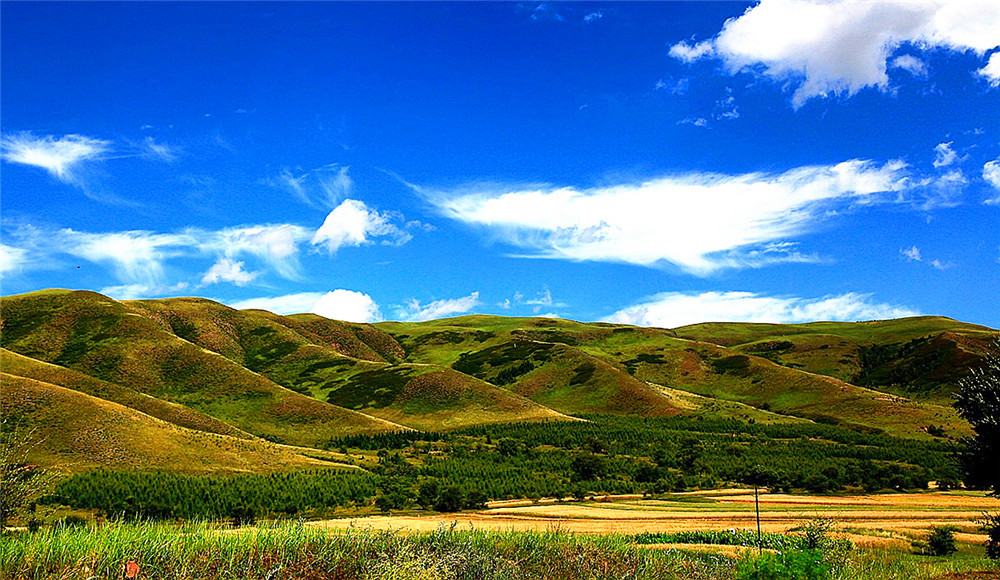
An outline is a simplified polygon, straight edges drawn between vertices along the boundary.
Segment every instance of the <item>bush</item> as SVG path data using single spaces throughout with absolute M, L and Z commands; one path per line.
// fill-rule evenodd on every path
M 933 526 L 926 540 L 918 540 L 913 542 L 914 551 L 920 554 L 934 556 L 947 556 L 956 552 L 957 548 L 954 533 L 957 528 L 953 526 Z
M 736 580 L 825 580 L 830 578 L 830 564 L 824 560 L 824 556 L 822 550 L 804 550 L 773 554 L 763 554 L 742 561 L 737 565 L 736 574 Z
M 1000 559 L 1000 514 L 995 514 L 983 513 L 983 517 L 975 522 L 980 525 L 980 529 L 987 535 L 986 550 L 988 559 Z

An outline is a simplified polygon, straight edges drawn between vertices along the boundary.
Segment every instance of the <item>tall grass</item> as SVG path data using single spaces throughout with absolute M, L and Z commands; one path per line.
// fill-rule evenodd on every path
M 637 545 L 629 535 L 580 536 L 564 532 L 494 532 L 441 528 L 436 532 L 413 534 L 355 529 L 344 532 L 333 532 L 301 523 L 287 521 L 234 529 L 212 524 L 119 523 L 87 528 L 50 527 L 35 533 L 21 533 L 0 537 L 0 579 L 84 579 L 124 578 L 126 562 L 133 561 L 140 566 L 139 578 L 186 579 L 290 579 L 337 580 L 360 579 L 395 580 L 510 580 L 543 578 L 557 580 L 597 579 L 733 580 L 757 554 L 751 551 L 737 558 L 720 554 L 651 549 Z M 988 566 L 984 560 L 964 561 L 943 567 L 929 568 L 899 554 L 854 552 L 846 562 L 835 567 L 835 580 L 917 580 L 931 577 L 930 571 Z

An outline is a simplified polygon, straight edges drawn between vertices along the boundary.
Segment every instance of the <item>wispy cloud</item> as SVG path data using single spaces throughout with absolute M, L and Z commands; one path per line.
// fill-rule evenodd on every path
M 907 71 L 912 75 L 919 78 L 926 78 L 928 75 L 928 69 L 926 63 L 922 60 L 910 54 L 904 54 L 892 59 L 890 63 L 891 67 Z
M 266 180 L 267 184 L 287 191 L 304 203 L 318 209 L 331 210 L 352 194 L 354 185 L 349 173 L 349 166 L 342 166 L 338 164 L 330 164 L 319 168 L 303 172 L 295 172 L 287 168 L 283 169 L 278 176 Z
M 3 159 L 8 162 L 38 167 L 43 169 L 57 179 L 67 184 L 80 185 L 80 168 L 85 162 L 101 160 L 110 152 L 110 142 L 74 134 L 67 135 L 57 138 L 51 135 L 38 136 L 30 132 L 21 132 L 3 136 L 0 140 L 2 145 Z
M 787 297 L 768 296 L 749 292 L 725 292 L 679 293 L 669 292 L 656 295 L 640 303 L 618 311 L 605 320 L 615 323 L 670 328 L 705 322 L 799 323 L 817 321 L 853 321 L 896 318 L 918 315 L 918 312 L 907 307 L 874 302 L 871 295 L 852 293 L 815 298 Z
M 695 275 L 706 275 L 722 268 L 752 267 L 775 262 L 810 260 L 785 242 L 814 229 L 831 210 L 841 210 L 880 199 L 879 192 L 894 192 L 893 199 L 910 184 L 900 161 L 879 166 L 868 161 L 854 160 L 831 166 L 808 166 L 775 175 L 759 174 L 728 175 L 695 173 L 584 190 L 567 187 L 511 188 L 484 186 L 441 192 L 423 192 L 445 217 L 486 228 L 496 239 L 527 250 L 530 256 L 585 261 L 609 261 L 651 266 L 668 263 Z
M 281 315 L 304 313 L 311 312 L 314 304 L 325 294 L 321 292 L 304 292 L 277 296 L 261 297 L 231 301 L 222 301 L 235 309 L 255 309 L 266 310 Z
M 393 222 L 403 222 L 402 216 L 394 213 L 383 213 L 370 209 L 361 200 L 347 199 L 328 214 L 324 222 L 311 239 L 313 245 L 325 247 L 328 252 L 334 254 L 343 246 L 359 246 L 372 243 L 375 238 L 382 238 L 382 244 L 399 245 L 411 240 L 413 236 Z
M 298 279 L 299 275 L 298 246 L 311 238 L 312 232 L 306 227 L 290 224 L 268 224 L 243 226 L 214 231 L 192 229 L 186 230 L 187 234 L 197 241 L 197 246 L 202 252 L 224 257 L 231 260 L 243 256 L 253 256 L 267 263 L 281 276 L 288 279 Z
M 955 265 L 936 259 L 926 259 L 919 248 L 915 246 L 911 246 L 910 248 L 901 249 L 900 254 L 909 262 L 925 263 L 927 265 L 939 270 L 947 270 Z
M 195 240 L 184 234 L 163 234 L 144 231 L 133 231 L 106 233 L 93 233 L 64 229 L 57 233 L 51 243 L 61 252 L 110 266 L 119 280 L 151 287 L 156 287 L 162 285 L 164 278 L 163 262 L 169 257 L 180 255 L 179 248 L 192 246 Z
M 335 320 L 366 323 L 382 321 L 382 317 L 379 305 L 368 295 L 361 292 L 343 289 L 327 292 L 307 292 L 268 297 L 263 297 L 227 302 L 231 307 L 239 309 L 260 309 L 284 315 L 302 313 L 313 313 Z
M 961 52 L 970 51 L 982 55 L 1000 45 L 1000 4 L 993 2 L 958 2 L 945 0 L 862 2 L 847 0 L 763 0 L 739 17 L 728 20 L 714 38 L 701 42 L 681 41 L 671 47 L 669 55 L 688 63 L 711 57 L 719 58 L 731 75 L 741 71 L 757 72 L 796 88 L 792 98 L 792 105 L 798 108 L 811 98 L 832 95 L 852 95 L 867 87 L 888 88 L 887 63 L 895 50 L 905 44 L 927 49 L 938 48 Z M 1000 58 L 994 52 L 986 66 L 978 71 L 994 86 L 1000 85 Z M 920 70 L 915 58 L 898 57 L 892 64 L 913 72 Z
M 146 156 L 168 162 L 173 162 L 178 158 L 179 154 L 178 149 L 165 143 L 159 143 L 152 137 L 146 137 L 143 141 L 141 147 L 142 153 Z
M 400 314 L 401 318 L 411 321 L 422 321 L 438 319 L 457 314 L 465 314 L 480 305 L 479 292 L 474 292 L 467 296 L 459 298 L 437 300 L 425 305 L 416 300 L 411 300 Z
M 960 160 L 959 156 L 951 147 L 953 142 L 939 143 L 934 149 L 935 153 L 935 158 L 933 162 L 933 167 L 938 168 L 952 165 Z
M 0 274 L 4 274 L 21 271 L 25 265 L 29 263 L 27 250 L 22 248 L 15 247 L 0 243 Z
M 104 287 L 99 290 L 99 293 L 106 295 L 117 300 L 136 300 L 140 299 L 161 297 L 171 295 L 175 295 L 188 287 L 187 283 L 182 282 L 171 286 L 150 286 L 143 284 L 129 284 Z

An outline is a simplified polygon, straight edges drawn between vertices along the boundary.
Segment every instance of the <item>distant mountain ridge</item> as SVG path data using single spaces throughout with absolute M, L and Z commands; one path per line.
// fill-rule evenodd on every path
M 514 421 L 572 420 L 575 413 L 656 416 L 691 414 L 769 422 L 813 420 L 916 438 L 932 437 L 927 430 L 954 436 L 970 431 L 949 404 L 955 381 L 990 351 L 997 330 L 935 316 L 859 323 L 762 324 L 708 323 L 669 330 L 540 318 L 511 318 L 476 315 L 419 323 L 356 324 L 330 320 L 313 314 L 283 316 L 260 310 L 237 310 L 204 298 L 118 301 L 90 291 L 48 290 L 0 299 L 0 330 L 4 417 L 46 431 L 80 429 L 72 408 L 115 424 L 137 425 L 187 459 L 174 469 L 238 471 L 253 463 L 240 458 L 239 448 L 273 466 L 313 464 L 320 460 L 305 449 L 327 447 L 340 436 L 411 429 L 440 430 Z M 163 464 L 153 445 L 134 449 L 126 434 L 113 431 L 105 450 L 93 436 L 83 450 L 68 444 L 64 433 L 39 452 L 48 461 L 78 461 L 82 465 L 99 465 L 124 445 L 137 463 Z

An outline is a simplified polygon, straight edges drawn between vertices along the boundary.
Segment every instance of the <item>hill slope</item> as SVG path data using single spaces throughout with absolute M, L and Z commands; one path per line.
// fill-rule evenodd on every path
M 291 449 L 259 440 L 250 440 L 189 429 L 175 425 L 122 405 L 52 384 L 3 372 L 0 376 L 0 403 L 3 407 L 5 420 L 42 435 L 32 452 L 32 461 L 70 471 L 77 471 L 99 466 L 136 470 L 167 470 L 197 473 L 216 472 L 263 472 L 291 469 L 330 467 L 331 463 L 303 455 Z

